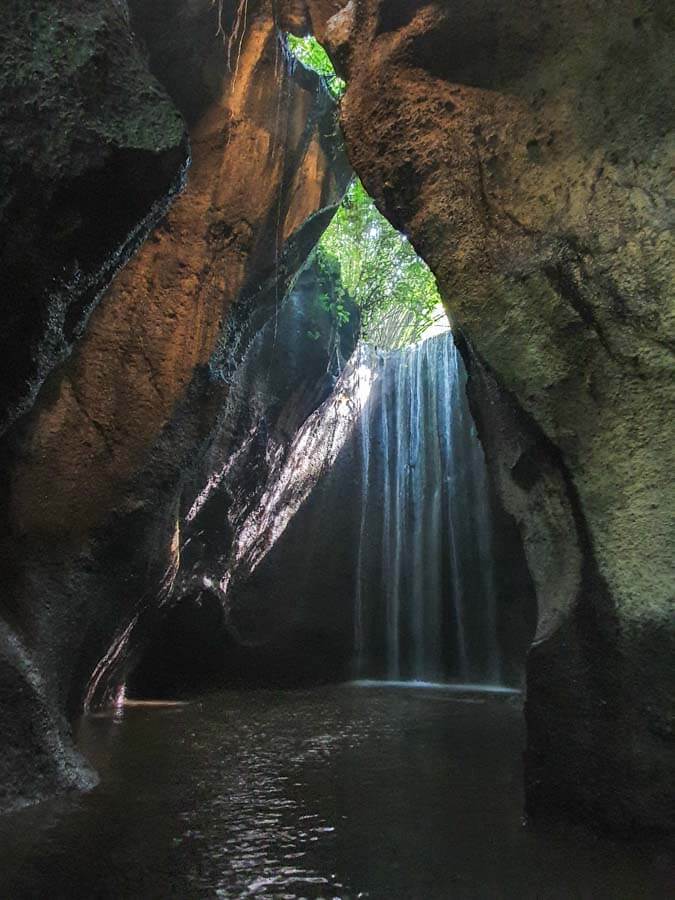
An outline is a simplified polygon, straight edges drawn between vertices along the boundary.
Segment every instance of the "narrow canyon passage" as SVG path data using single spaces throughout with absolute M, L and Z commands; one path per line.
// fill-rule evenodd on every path
M 292 692 L 260 691 L 214 693 L 180 708 L 127 708 L 122 715 L 106 714 L 85 719 L 80 725 L 79 744 L 102 776 L 101 786 L 92 794 L 53 801 L 0 821 L 0 895 L 9 898 L 202 898 L 396 898 L 400 900 L 493 900 L 497 897 L 548 900 L 588 897 L 597 900 L 664 900 L 673 884 L 667 859 L 571 829 L 532 830 L 522 826 L 522 709 L 518 696 L 403 688 L 366 688 L 347 685 Z
M 392 352 L 359 345 L 326 400 L 303 425 L 281 468 L 273 470 L 258 502 L 241 523 L 231 560 L 239 579 L 251 579 L 235 635 L 245 649 L 247 619 L 259 637 L 261 610 L 281 597 L 264 580 L 267 566 L 276 580 L 291 584 L 300 619 L 332 583 L 343 593 L 320 601 L 338 604 L 341 628 L 353 631 L 343 668 L 355 681 L 285 690 L 276 685 L 273 667 L 266 688 L 224 689 L 194 682 L 195 656 L 205 652 L 207 634 L 198 628 L 189 641 L 179 629 L 167 646 L 148 648 L 123 690 L 78 721 L 77 746 L 102 778 L 92 794 L 52 800 L 0 819 L 0 896 L 66 898 L 371 898 L 489 900 L 498 897 L 538 900 L 588 896 L 596 900 L 661 900 L 674 873 L 668 857 L 645 845 L 643 850 L 560 825 L 534 831 L 523 822 L 521 759 L 523 748 L 522 660 L 533 631 L 532 597 L 515 537 L 499 517 L 466 395 L 466 373 L 447 325 L 440 333 Z M 274 638 L 260 641 L 256 656 L 218 665 L 215 682 L 254 682 L 275 652 Z M 326 524 L 347 512 L 339 538 L 349 553 L 331 564 L 312 532 L 322 529 L 330 552 L 336 533 Z M 173 699 L 155 699 L 154 689 L 163 670 L 169 673 Z M 226 658 L 235 651 L 217 627 L 215 641 Z M 308 648 L 291 633 L 292 651 L 301 658 Z M 181 665 L 192 673 L 187 685 L 180 682 Z M 306 566 L 304 586 L 296 581 L 300 566 Z
M 673 270 L 671 93 L 675 11 L 662 0 L 593 1 L 523 0 L 12 0 L 2 23 L 0 89 L 0 900 L 279 898 L 297 900 L 666 900 L 675 886 L 675 707 Z

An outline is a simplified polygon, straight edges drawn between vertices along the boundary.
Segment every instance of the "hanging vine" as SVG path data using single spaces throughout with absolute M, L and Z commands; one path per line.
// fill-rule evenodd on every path
M 233 83 L 237 77 L 248 18 L 248 0 L 240 0 L 235 16 L 229 39 L 227 37 L 223 19 L 224 15 L 224 0 L 212 0 L 212 7 L 216 7 L 217 15 L 217 27 L 216 34 L 223 37 L 223 42 L 227 41 L 227 62 L 228 70 L 232 73 L 232 64 L 233 54 L 235 54 L 234 77 Z

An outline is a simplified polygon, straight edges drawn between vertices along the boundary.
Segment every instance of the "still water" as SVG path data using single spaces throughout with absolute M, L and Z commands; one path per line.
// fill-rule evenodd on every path
M 419 900 L 479 898 L 630 900 L 671 897 L 673 871 L 665 854 L 593 838 L 583 831 L 531 830 L 521 822 L 520 756 L 522 745 L 522 713 L 518 696 L 433 689 L 350 685 L 302 691 L 221 692 L 179 707 L 129 707 L 118 717 L 87 717 L 79 727 L 80 746 L 101 774 L 101 784 L 93 793 L 52 802 L 0 819 L 0 897 L 5 898 L 362 898 Z

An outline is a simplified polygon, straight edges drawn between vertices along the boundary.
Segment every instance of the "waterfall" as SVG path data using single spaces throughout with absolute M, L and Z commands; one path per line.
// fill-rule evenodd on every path
M 297 517 L 307 515 L 307 504 L 319 485 L 333 480 L 339 510 L 321 506 L 315 509 L 318 540 L 325 530 L 320 517 L 347 514 L 351 567 L 336 574 L 344 585 L 346 601 L 353 600 L 354 636 L 353 674 L 356 679 L 501 684 L 502 678 L 498 634 L 497 578 L 493 562 L 495 548 L 489 483 L 484 456 L 466 400 L 466 373 L 449 331 L 409 348 L 385 353 L 361 343 L 343 370 L 330 396 L 301 426 L 286 454 L 271 462 L 268 482 L 255 507 L 238 523 L 227 569 L 213 580 L 226 603 L 232 580 L 240 583 L 254 573 Z M 329 573 L 315 572 L 317 580 Z
M 360 348 L 358 366 L 372 369 L 368 399 L 360 413 L 358 446 L 361 472 L 361 508 L 355 591 L 355 666 L 358 677 L 422 681 L 501 682 L 489 485 L 484 457 L 467 404 L 464 370 L 450 331 L 406 349 L 388 353 Z

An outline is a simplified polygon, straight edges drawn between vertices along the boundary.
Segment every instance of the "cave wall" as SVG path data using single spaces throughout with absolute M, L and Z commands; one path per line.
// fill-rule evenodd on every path
M 675 23 L 672 4 L 650 0 L 556 2 L 432 2 L 352 0 L 328 20 L 319 3 L 312 5 L 333 59 L 349 81 L 341 117 L 352 163 L 384 214 L 409 237 L 436 274 L 452 320 L 462 332 L 474 406 L 505 506 L 519 521 L 539 602 L 539 629 L 528 661 L 526 787 L 529 812 L 558 809 L 614 827 L 672 828 L 670 790 L 673 780 L 675 605 L 673 599 L 673 417 L 672 233 L 668 215 L 672 40 Z
M 351 590 L 353 535 L 334 525 L 346 505 L 334 510 L 331 500 L 313 517 L 306 514 L 318 485 L 312 484 L 311 493 L 251 579 L 245 558 L 237 559 L 237 546 L 244 530 L 257 525 L 264 514 L 264 495 L 276 485 L 302 427 L 329 397 L 356 344 L 359 327 L 358 310 L 347 301 L 350 321 L 338 323 L 320 298 L 336 288 L 313 260 L 300 274 L 278 311 L 255 336 L 233 380 L 217 437 L 205 459 L 205 469 L 213 474 L 207 481 L 194 479 L 201 490 L 184 493 L 195 500 L 183 513 L 183 549 L 170 597 L 160 611 L 151 608 L 134 630 L 132 653 L 109 673 L 109 694 L 124 682 L 127 697 L 177 697 L 225 685 L 297 685 L 338 679 L 346 674 L 352 649 Z M 273 526 L 260 525 L 263 541 Z
M 351 160 L 383 212 L 408 235 L 436 273 L 455 325 L 463 332 L 472 401 L 503 503 L 519 522 L 539 603 L 539 630 L 528 661 L 526 789 L 530 812 L 556 808 L 616 827 L 671 828 L 673 767 L 672 430 L 672 248 L 667 207 L 673 9 L 665 0 L 525 0 L 444 3 L 407 0 L 250 0 L 248 26 L 242 34 L 233 3 L 224 3 L 223 35 L 217 35 L 210 1 L 15 3 L 2 21 L 9 40 L 0 52 L 3 316 L 2 429 L 12 425 L 2 444 L 0 643 L 1 806 L 28 801 L 63 787 L 91 785 L 93 777 L 71 748 L 66 717 L 78 711 L 89 675 L 106 649 L 121 653 L 139 609 L 165 599 L 180 565 L 182 515 L 232 447 L 219 429 L 232 375 L 321 230 L 347 176 L 327 98 L 301 69 L 287 77 L 274 24 L 319 35 L 350 84 L 341 112 Z M 194 161 L 187 190 L 98 304 L 104 287 L 159 217 L 185 178 L 185 128 L 178 109 L 189 126 Z M 236 41 L 234 71 L 227 70 L 227 44 L 234 29 Z
M 70 353 L 107 284 L 155 225 L 184 181 L 189 152 L 183 120 L 160 84 L 150 73 L 137 43 L 131 40 L 123 6 L 102 0 L 31 3 L 13 0 L 3 10 L 0 73 L 0 314 L 4 325 L 0 337 L 0 435 L 30 407 L 49 372 Z
M 222 418 L 233 378 L 257 332 L 279 309 L 290 285 L 331 216 L 350 176 L 335 119 L 333 102 L 315 75 L 285 64 L 272 2 L 249 3 L 245 30 L 228 5 L 222 20 L 224 34 L 217 34 L 217 10 L 209 1 L 163 5 L 137 0 L 111 6 L 123 42 L 154 91 L 155 114 L 167 117 L 180 145 L 184 129 L 178 108 L 188 125 L 192 159 L 186 188 L 102 298 L 70 358 L 49 374 L 31 410 L 10 429 L 0 449 L 5 477 L 0 505 L 2 676 L 0 807 L 30 802 L 61 788 L 87 786 L 94 778 L 71 747 L 68 720 L 80 712 L 89 685 L 94 689 L 111 662 L 128 652 L 132 628 L 147 607 L 167 602 L 182 548 L 183 514 L 231 451 Z M 100 97 L 98 113 L 108 123 L 107 103 L 120 75 L 110 62 L 113 75 L 92 86 L 92 97 Z M 73 54 L 88 45 L 90 17 L 83 10 L 71 20 Z M 172 95 L 176 108 L 161 93 L 148 68 Z M 127 185 L 113 176 L 109 190 L 122 193 Z M 234 32 L 236 52 L 228 66 L 228 42 Z M 38 221 L 43 212 L 38 199 L 29 211 Z M 72 115 L 71 98 L 64 94 L 65 115 Z

